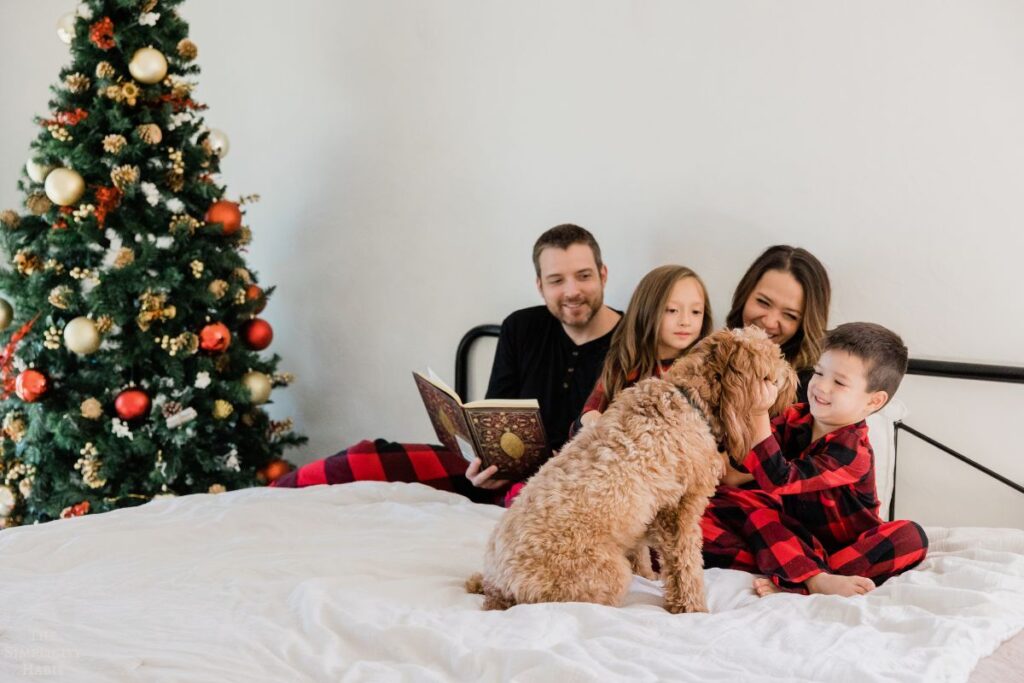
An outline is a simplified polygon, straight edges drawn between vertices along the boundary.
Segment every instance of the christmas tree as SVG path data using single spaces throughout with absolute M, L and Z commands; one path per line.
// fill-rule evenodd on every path
M 291 376 L 276 371 L 279 358 L 258 355 L 271 342 L 272 328 L 258 316 L 273 288 L 263 290 L 241 256 L 252 237 L 241 208 L 255 197 L 230 202 L 217 179 L 228 139 L 204 126 L 203 105 L 194 100 L 197 46 L 188 39 L 188 27 L 175 10 L 182 0 L 88 0 L 58 22 L 58 36 L 70 45 L 72 61 L 52 88 L 51 113 L 37 120 L 41 128 L 20 181 L 26 212 L 8 210 L 0 214 L 0 241 L 11 267 L 0 270 L 0 348 L 2 437 L 0 447 L 0 526 L 42 521 L 142 503 L 156 496 L 220 491 L 263 483 L 287 468 L 282 451 L 305 440 L 291 431 L 291 421 L 272 421 L 262 407 L 274 387 L 288 384 Z

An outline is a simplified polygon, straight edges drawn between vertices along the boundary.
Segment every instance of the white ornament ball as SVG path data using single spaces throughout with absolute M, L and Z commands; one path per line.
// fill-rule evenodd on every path
M 228 136 L 222 131 L 218 129 L 210 129 L 207 139 L 211 150 L 215 155 L 221 158 L 227 157 L 230 147 Z
M 99 349 L 101 338 L 94 322 L 87 317 L 81 316 L 70 321 L 64 328 L 64 339 L 66 347 L 73 352 L 82 355 L 88 355 Z
M 41 163 L 33 159 L 29 159 L 26 164 L 26 171 L 33 182 L 42 183 L 45 179 L 49 172 L 53 170 L 54 166 Z
M 269 400 L 272 389 L 272 384 L 270 379 L 266 374 L 256 371 L 251 371 L 242 376 L 242 382 L 249 391 L 250 397 L 253 404 L 258 405 L 265 403 Z
M 12 305 L 5 299 L 0 298 L 0 331 L 4 330 L 12 323 L 14 313 Z
M 66 44 L 70 44 L 75 36 L 75 27 L 76 17 L 74 13 L 66 13 L 60 17 L 57 23 L 57 34 L 60 40 Z
M 168 66 L 166 58 L 160 51 L 150 47 L 137 49 L 129 64 L 129 71 L 133 78 L 141 83 L 149 85 L 158 83 L 164 79 L 167 74 Z
M 54 203 L 61 206 L 68 206 L 76 203 L 83 196 L 85 189 L 84 179 L 76 171 L 65 168 L 56 168 L 45 177 L 44 189 L 47 196 Z

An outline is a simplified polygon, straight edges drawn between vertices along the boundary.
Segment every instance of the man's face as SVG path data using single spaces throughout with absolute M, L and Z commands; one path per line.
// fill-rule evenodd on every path
M 574 244 L 563 250 L 555 247 L 544 248 L 539 255 L 540 274 L 537 281 L 538 289 L 549 311 L 564 325 L 581 328 L 586 326 L 603 305 L 603 291 L 607 276 L 607 269 L 603 266 L 598 270 L 592 249 L 584 244 Z

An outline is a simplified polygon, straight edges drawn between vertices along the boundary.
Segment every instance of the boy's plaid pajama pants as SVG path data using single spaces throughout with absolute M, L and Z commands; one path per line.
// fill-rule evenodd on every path
M 918 524 L 905 520 L 885 522 L 860 534 L 852 543 L 838 546 L 829 542 L 828 547 L 784 512 L 780 499 L 764 491 L 720 486 L 709 504 L 701 521 L 705 567 L 731 568 L 764 574 L 783 589 L 806 592 L 803 582 L 820 572 L 871 578 L 877 585 L 921 562 L 926 554 L 928 543 L 926 535 Z

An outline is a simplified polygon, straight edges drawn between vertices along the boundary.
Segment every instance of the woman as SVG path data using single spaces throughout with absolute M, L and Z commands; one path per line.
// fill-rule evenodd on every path
M 807 401 L 807 385 L 821 351 L 821 341 L 826 331 L 831 291 L 828 275 L 820 261 L 805 249 L 784 245 L 776 245 L 769 248 L 756 259 L 746 272 L 736 288 L 726 321 L 727 327 L 741 327 L 753 325 L 764 329 L 781 348 L 785 357 L 797 372 L 800 382 L 797 401 Z

